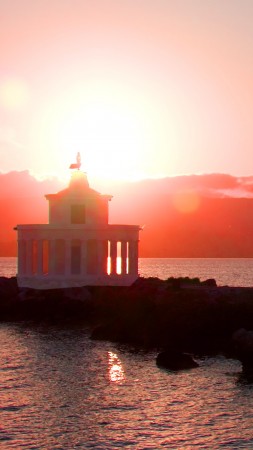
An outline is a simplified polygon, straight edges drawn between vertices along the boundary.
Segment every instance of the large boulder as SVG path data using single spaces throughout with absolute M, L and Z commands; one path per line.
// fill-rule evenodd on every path
M 249 331 L 243 328 L 241 328 L 234 333 L 232 337 L 233 345 L 234 345 L 235 355 L 241 362 L 244 370 L 249 371 L 253 371 L 253 331 Z
M 158 354 L 157 358 L 156 359 L 156 364 L 160 367 L 171 370 L 176 371 L 180 370 L 184 370 L 198 367 L 199 366 L 197 362 L 188 354 L 183 353 L 179 351 L 171 350 L 167 350 Z
M 211 278 L 209 279 L 207 279 L 202 282 L 201 283 L 202 286 L 211 287 L 217 287 L 217 284 L 215 279 Z

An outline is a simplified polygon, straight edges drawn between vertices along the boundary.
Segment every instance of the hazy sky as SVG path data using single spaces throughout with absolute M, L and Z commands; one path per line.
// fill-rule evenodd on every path
M 132 177 L 153 177 L 183 174 L 221 172 L 237 175 L 249 175 L 253 173 L 253 0 L 0 0 L 0 172 L 28 169 L 34 174 L 44 176 L 49 174 L 68 175 L 68 164 L 73 162 L 77 151 L 81 152 L 85 168 L 91 177 L 127 178 Z

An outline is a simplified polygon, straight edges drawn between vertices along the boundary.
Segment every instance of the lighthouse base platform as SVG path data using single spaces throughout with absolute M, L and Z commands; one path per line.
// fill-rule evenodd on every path
M 123 277 L 120 275 L 114 274 L 116 275 L 92 276 L 93 275 L 82 277 L 78 276 L 74 277 L 73 275 L 70 277 L 65 276 L 64 278 L 61 276 L 43 276 L 43 277 L 34 275 L 30 277 L 26 276 L 17 276 L 17 280 L 19 288 L 46 289 L 56 289 L 76 287 L 91 286 L 130 286 L 138 279 L 138 275 L 134 274 L 135 275 L 128 274 Z

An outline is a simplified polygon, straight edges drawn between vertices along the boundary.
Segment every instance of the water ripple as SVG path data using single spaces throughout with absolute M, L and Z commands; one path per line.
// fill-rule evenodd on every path
M 53 449 L 83 448 L 102 449 L 116 448 L 153 449 L 166 448 L 187 449 L 252 448 L 252 434 L 253 408 L 252 385 L 240 382 L 241 368 L 238 362 L 220 357 L 201 360 L 198 370 L 173 373 L 159 370 L 155 363 L 156 353 L 134 352 L 130 349 L 113 344 L 89 340 L 87 332 L 81 329 L 59 329 L 6 324 L 0 326 L 1 347 L 0 352 L 1 369 L 0 374 L 0 440 L 6 448 Z

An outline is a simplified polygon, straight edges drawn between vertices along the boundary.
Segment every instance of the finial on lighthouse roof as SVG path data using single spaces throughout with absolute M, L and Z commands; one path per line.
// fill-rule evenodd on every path
M 76 158 L 76 163 L 74 164 L 72 164 L 68 167 L 71 169 L 77 169 L 79 170 L 81 166 L 81 157 L 80 152 L 78 152 Z

